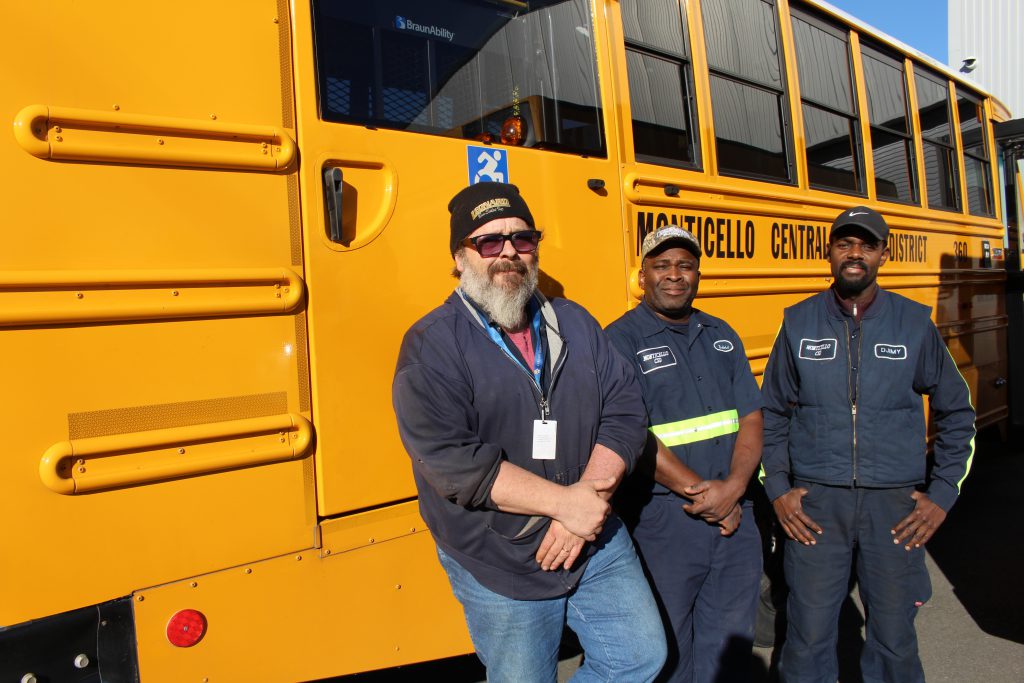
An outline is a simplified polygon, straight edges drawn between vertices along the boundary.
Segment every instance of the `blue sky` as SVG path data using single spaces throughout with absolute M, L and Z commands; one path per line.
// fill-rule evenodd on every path
M 943 63 L 947 63 L 948 43 L 947 15 L 948 9 L 947 0 L 824 0 L 834 6 Z

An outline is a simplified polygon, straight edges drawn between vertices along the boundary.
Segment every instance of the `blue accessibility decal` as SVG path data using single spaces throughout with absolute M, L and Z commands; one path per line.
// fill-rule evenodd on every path
M 510 182 L 507 153 L 503 150 L 485 146 L 469 146 L 467 150 L 468 154 L 468 172 L 470 185 L 482 182 L 497 182 L 506 183 Z

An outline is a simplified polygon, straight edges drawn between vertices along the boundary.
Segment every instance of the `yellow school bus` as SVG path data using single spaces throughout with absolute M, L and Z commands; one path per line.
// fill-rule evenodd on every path
M 160 3 L 51 1 L 7 7 L 0 117 L 11 126 L 0 142 L 4 222 L 0 266 L 0 349 L 4 446 L 0 454 L 0 676 L 14 680 L 298 681 L 392 667 L 472 651 L 465 627 L 418 511 L 412 478 L 390 405 L 391 378 L 402 333 L 450 292 L 447 200 L 467 183 L 493 179 L 519 185 L 544 233 L 542 289 L 580 301 L 605 324 L 637 302 L 638 247 L 646 232 L 672 222 L 693 230 L 705 249 L 699 306 L 730 321 L 743 336 L 754 370 L 761 372 L 784 307 L 830 284 L 824 249 L 830 220 L 844 207 L 865 203 L 883 212 L 893 229 L 882 285 L 928 304 L 969 384 L 982 425 L 1007 418 L 1006 251 L 1019 269 L 1019 241 L 1007 242 L 994 121 L 1010 118 L 995 99 L 936 63 L 823 3 L 792 0 L 416 0 L 264 0 Z

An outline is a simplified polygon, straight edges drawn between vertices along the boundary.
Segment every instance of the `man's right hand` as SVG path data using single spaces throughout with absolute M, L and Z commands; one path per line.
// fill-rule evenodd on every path
M 816 541 L 813 534 L 823 534 L 822 528 L 802 510 L 802 498 L 807 495 L 808 489 L 801 487 L 794 487 L 773 501 L 773 506 L 780 524 L 789 538 L 805 545 L 815 545 Z
M 554 517 L 569 531 L 587 541 L 595 541 L 602 528 L 611 510 L 611 505 L 599 494 L 615 489 L 616 478 L 607 478 L 581 481 L 565 488 L 565 492 L 559 504 L 559 510 Z
M 721 520 L 717 523 L 721 530 L 720 532 L 722 536 L 730 536 L 736 531 L 740 523 L 742 516 L 742 507 L 737 503 L 730 512 Z

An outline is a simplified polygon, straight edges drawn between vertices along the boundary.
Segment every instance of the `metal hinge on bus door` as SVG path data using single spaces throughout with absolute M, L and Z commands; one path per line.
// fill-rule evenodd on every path
M 337 243 L 343 243 L 342 228 L 343 173 L 339 167 L 324 167 L 323 172 L 325 203 L 328 225 L 328 235 L 331 241 Z

